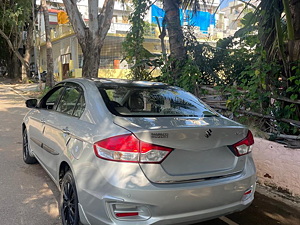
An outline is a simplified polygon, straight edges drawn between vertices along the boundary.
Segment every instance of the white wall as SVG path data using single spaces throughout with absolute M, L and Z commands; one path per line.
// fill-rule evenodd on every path
M 284 145 L 259 138 L 255 138 L 255 142 L 253 150 L 253 156 L 257 169 L 257 174 L 259 183 L 278 188 L 289 192 L 294 195 L 298 195 L 300 198 L 300 149 L 291 149 L 284 147 Z

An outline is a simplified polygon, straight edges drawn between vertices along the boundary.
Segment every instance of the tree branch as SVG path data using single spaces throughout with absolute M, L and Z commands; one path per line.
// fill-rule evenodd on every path
M 251 6 L 252 8 L 256 10 L 258 8 L 253 4 L 252 4 L 250 0 L 249 2 L 244 0 L 238 0 L 241 2 L 247 5 L 247 6 Z
M 1 28 L 0 30 L 0 34 L 6 41 L 10 48 L 17 57 L 19 59 L 26 69 L 26 71 L 29 67 L 29 64 L 26 62 L 18 51 L 19 50 L 16 50 L 8 37 L 2 30 Z
M 79 39 L 79 43 L 85 45 L 85 33 L 86 25 L 85 25 L 81 15 L 76 4 L 76 1 L 72 0 L 63 0 L 66 10 L 72 25 L 78 39 Z
M 287 0 L 282 0 L 284 7 L 284 8 L 286 19 L 287 28 L 288 40 L 294 40 L 295 38 L 294 30 L 293 26 L 291 10 L 289 5 L 289 1 Z
M 300 127 L 300 122 L 295 120 L 282 118 L 275 118 L 274 116 L 266 115 L 265 115 L 258 113 L 250 111 L 242 110 L 236 110 L 235 112 L 241 113 L 245 114 L 262 118 L 269 119 L 273 119 L 278 121 L 282 121 L 283 122 L 288 123 L 293 126 L 295 126 L 295 125 Z M 229 109 L 225 106 L 209 105 L 213 108 L 218 109 L 228 110 Z
M 98 30 L 101 40 L 105 40 L 104 39 L 110 27 L 113 14 L 114 4 L 115 1 L 113 0 L 105 0 L 101 12 L 98 16 L 99 32 Z
M 300 104 L 300 100 L 293 100 L 286 97 L 280 96 L 274 98 L 277 100 L 278 100 L 291 103 L 296 104 Z
M 97 0 L 89 0 L 88 6 L 89 20 L 89 29 L 94 39 L 98 34 L 99 29 L 98 18 L 98 10 L 99 4 Z

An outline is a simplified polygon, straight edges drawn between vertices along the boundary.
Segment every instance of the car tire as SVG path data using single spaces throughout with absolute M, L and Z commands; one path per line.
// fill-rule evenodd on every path
M 33 164 L 37 163 L 37 161 L 35 157 L 30 155 L 29 149 L 29 145 L 27 131 L 25 128 L 23 131 L 23 161 L 27 164 Z
M 73 175 L 70 170 L 64 175 L 61 186 L 60 205 L 60 213 L 63 225 L 76 225 L 80 224 L 79 213 L 77 192 L 75 182 Z

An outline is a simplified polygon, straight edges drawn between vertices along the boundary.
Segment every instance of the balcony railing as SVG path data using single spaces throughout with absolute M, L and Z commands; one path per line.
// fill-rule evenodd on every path
M 114 8 L 114 10 L 128 11 L 132 11 L 133 10 L 133 6 L 132 3 L 128 3 L 122 4 L 124 3 L 115 1 Z
M 109 29 L 108 33 L 118 33 L 118 31 L 121 32 L 128 32 L 131 26 L 131 24 L 119 23 L 111 23 L 110 29 Z
M 72 26 L 68 24 L 64 24 L 66 25 L 58 25 L 53 29 L 51 29 L 51 38 L 52 40 L 58 38 L 65 37 L 63 36 L 69 35 L 74 33 Z M 128 32 L 131 26 L 131 24 L 119 23 L 112 23 L 108 32 L 109 33 L 124 33 Z M 39 40 L 42 43 L 46 41 L 45 34 L 45 33 L 43 30 L 38 36 L 40 36 Z

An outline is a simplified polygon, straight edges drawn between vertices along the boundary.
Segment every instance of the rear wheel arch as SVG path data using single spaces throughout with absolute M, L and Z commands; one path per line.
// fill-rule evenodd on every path
M 26 126 L 23 122 L 22 125 L 22 133 L 26 128 Z
M 25 124 L 23 122 L 22 127 L 22 145 L 23 151 L 22 149 L 23 161 L 27 164 L 33 164 L 37 163 L 37 159 L 32 155 L 31 156 L 30 149 L 28 139 L 28 135 Z
M 66 161 L 62 161 L 59 168 L 59 187 L 61 187 L 62 181 L 65 175 L 68 171 L 71 171 L 72 175 L 73 173 L 70 166 Z

